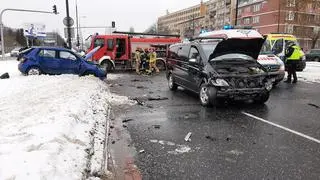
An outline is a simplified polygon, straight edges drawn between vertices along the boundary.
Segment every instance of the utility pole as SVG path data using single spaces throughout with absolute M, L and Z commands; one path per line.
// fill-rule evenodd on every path
M 4 26 L 2 18 L 4 12 L 9 11 L 27 12 L 39 13 L 54 14 L 58 14 L 57 12 L 41 11 L 37 10 L 33 10 L 17 9 L 3 9 L 0 14 L 0 22 L 1 44 L 2 58 L 6 57 L 5 56 L 4 47 L 5 49 L 4 38 Z
M 66 7 L 67 23 L 67 37 L 68 47 L 71 49 L 72 48 L 71 37 L 70 19 L 69 10 L 69 4 L 68 0 L 66 0 Z
M 78 7 L 77 2 L 79 1 L 76 0 L 76 19 L 77 33 L 77 47 L 80 47 L 80 43 L 79 28 L 79 20 L 78 17 L 79 19 L 78 14 Z
M 236 5 L 235 18 L 235 26 L 237 26 L 238 16 L 238 12 L 239 0 L 236 0 Z

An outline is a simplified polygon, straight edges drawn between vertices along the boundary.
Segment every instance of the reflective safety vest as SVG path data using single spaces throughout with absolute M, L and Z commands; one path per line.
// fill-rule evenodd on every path
M 286 59 L 290 60 L 300 60 L 301 56 L 302 57 L 300 49 L 298 46 L 292 46 L 293 49 L 294 47 L 294 51 L 291 56 Z
M 135 59 L 136 61 L 140 61 L 141 59 L 141 57 L 140 52 L 136 51 L 135 54 Z
M 151 54 L 150 52 L 150 62 L 156 62 L 156 58 L 157 58 L 156 52 L 152 52 Z

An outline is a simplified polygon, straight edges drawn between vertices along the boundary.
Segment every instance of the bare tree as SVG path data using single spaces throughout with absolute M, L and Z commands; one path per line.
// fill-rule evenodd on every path
M 285 23 L 286 23 L 292 26 L 290 27 L 294 27 L 293 30 L 294 34 L 302 38 L 310 38 L 312 43 L 311 44 L 311 48 L 314 48 L 317 42 L 320 38 L 320 1 L 318 0 L 283 0 L 281 4 L 283 8 L 282 9 L 286 10 L 285 19 Z

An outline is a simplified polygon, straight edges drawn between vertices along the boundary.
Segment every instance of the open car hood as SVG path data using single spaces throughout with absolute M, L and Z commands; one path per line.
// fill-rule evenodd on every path
M 212 59 L 219 56 L 227 54 L 234 53 L 244 54 L 249 56 L 253 58 L 253 59 L 257 59 L 259 55 L 260 51 L 265 40 L 266 39 L 260 38 L 242 39 L 238 39 L 234 38 L 233 39 L 229 39 L 223 40 L 220 42 L 218 44 L 210 57 Z
M 96 52 L 100 49 L 100 46 L 97 46 L 97 47 L 93 49 L 86 54 L 84 58 L 85 61 L 86 59 L 86 61 L 92 57 L 95 53 Z

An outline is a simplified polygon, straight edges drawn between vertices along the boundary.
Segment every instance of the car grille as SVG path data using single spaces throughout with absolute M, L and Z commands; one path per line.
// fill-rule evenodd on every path
M 265 69 L 269 72 L 275 72 L 279 71 L 280 67 L 280 65 L 263 65 Z
M 229 78 L 226 78 L 227 81 L 231 88 L 243 89 L 244 88 L 260 88 L 264 86 L 264 85 L 263 81 L 264 77 L 245 77 L 247 78 L 241 77 L 233 77 Z

